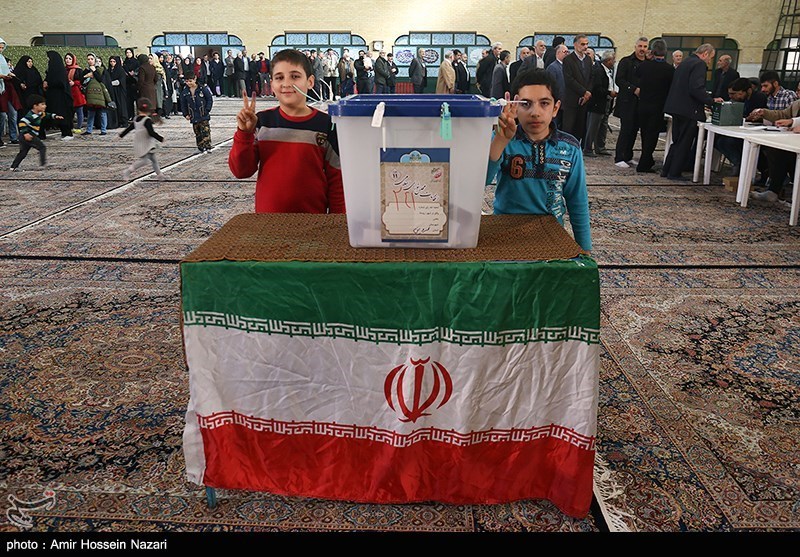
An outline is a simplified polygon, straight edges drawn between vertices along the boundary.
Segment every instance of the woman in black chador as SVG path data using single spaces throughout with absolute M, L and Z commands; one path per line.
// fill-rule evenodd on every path
M 134 56 L 134 51 L 130 48 L 125 48 L 125 58 L 123 61 L 123 67 L 126 77 L 127 108 L 127 112 L 131 121 L 134 115 L 137 114 L 135 104 L 138 97 L 138 71 L 140 64 L 136 56 Z
M 117 127 L 127 127 L 129 118 L 126 75 L 121 60 L 119 56 L 110 56 L 107 69 L 103 75 L 103 82 L 108 90 L 112 100 L 116 104 L 116 109 L 109 108 L 109 117 L 113 111 L 116 115 Z
M 31 109 L 32 105 L 28 102 L 27 97 L 32 94 L 44 96 L 43 81 L 42 77 L 38 69 L 33 65 L 33 61 L 31 57 L 27 55 L 22 55 L 14 68 L 15 80 L 14 78 L 13 83 L 23 107 L 21 111 L 20 118 L 26 114 Z
M 67 74 L 63 59 L 58 52 L 52 50 L 47 51 L 48 63 L 44 81 L 45 97 L 47 104 L 47 112 L 62 116 L 64 120 L 58 121 L 63 140 L 73 139 L 72 133 L 74 112 L 71 88 L 67 79 Z

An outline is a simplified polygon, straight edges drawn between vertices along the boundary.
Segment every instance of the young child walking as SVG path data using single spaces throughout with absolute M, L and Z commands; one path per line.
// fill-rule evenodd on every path
M 200 153 L 204 153 L 211 150 L 210 112 L 213 105 L 213 94 L 210 88 L 204 84 L 197 84 L 196 75 L 190 73 L 184 75 L 185 85 L 180 94 L 180 104 L 183 115 L 192 124 L 197 146 Z
M 157 147 L 156 141 L 163 143 L 164 138 L 153 129 L 153 119 L 159 119 L 153 112 L 155 107 L 148 98 L 140 97 L 136 103 L 138 114 L 125 130 L 118 135 L 121 139 L 130 132 L 134 130 L 134 153 L 136 158 L 130 166 L 123 171 L 123 177 L 127 182 L 135 170 L 149 161 L 159 180 L 165 180 L 164 175 L 161 171 L 155 154 Z
M 46 113 L 46 101 L 41 95 L 35 94 L 28 95 L 28 100 L 32 105 L 32 109 L 18 122 L 19 138 L 19 152 L 10 167 L 10 171 L 18 171 L 20 163 L 24 160 L 31 148 L 39 150 L 40 166 L 46 166 L 47 162 L 46 157 L 46 146 L 39 137 L 43 123 L 46 119 L 57 120 L 63 120 L 62 116 Z

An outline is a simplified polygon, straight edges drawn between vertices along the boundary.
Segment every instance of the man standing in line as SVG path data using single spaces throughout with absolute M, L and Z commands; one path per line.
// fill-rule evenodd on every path
M 640 91 L 638 106 L 638 119 L 641 130 L 641 153 L 636 170 L 641 173 L 655 172 L 653 154 L 657 145 L 660 132 L 665 128 L 664 109 L 667 94 L 670 88 L 675 70 L 672 65 L 666 62 L 666 42 L 661 39 L 655 39 L 652 45 L 653 58 L 640 64 L 637 71 Z
M 427 68 L 424 60 L 425 48 L 419 48 L 417 56 L 413 58 L 409 70 L 410 81 L 412 82 L 415 94 L 423 94 L 427 79 Z
M 706 43 L 699 46 L 694 53 L 684 60 L 675 72 L 665 105 L 664 110 L 673 117 L 673 144 L 669 151 L 661 172 L 661 176 L 675 181 L 689 181 L 681 175 L 691 157 L 691 145 L 697 134 L 697 122 L 706 121 L 705 106 L 710 106 L 715 102 L 721 102 L 721 98 L 713 98 L 706 92 L 706 73 L 710 62 L 715 54 L 715 48 L 710 44 Z
M 633 157 L 633 149 L 639 129 L 638 114 L 638 101 L 640 93 L 638 76 L 637 71 L 639 66 L 646 58 L 646 53 L 648 49 L 648 39 L 640 36 L 635 45 L 634 52 L 620 60 L 617 69 L 615 81 L 618 91 L 614 113 L 620 120 L 620 128 L 616 143 L 615 166 L 622 168 L 628 168 L 634 164 Z
M 565 38 L 562 36 L 554 36 L 551 46 L 546 49 L 544 56 L 544 60 L 545 68 L 549 67 L 550 64 L 556 60 L 557 50 L 559 45 L 565 44 Z
M 454 93 L 455 85 L 455 70 L 453 66 L 453 51 L 449 51 L 445 53 L 444 58 L 439 67 L 436 88 L 436 94 L 450 94 Z
M 491 93 L 491 97 L 498 99 L 505 98 L 505 93 L 510 92 L 510 84 L 508 76 L 508 66 L 511 60 L 510 52 L 507 50 L 502 50 L 499 56 L 499 63 L 495 65 L 492 78 Z
M 246 48 L 243 48 L 242 53 L 242 64 L 243 68 L 245 85 L 248 97 L 252 94 L 253 87 L 252 78 L 252 74 L 250 66 L 252 61 L 248 57 Z
M 563 67 L 565 90 L 562 96 L 563 130 L 571 135 L 583 145 L 586 127 L 586 116 L 588 103 L 591 98 L 591 75 L 593 60 L 587 54 L 589 47 L 588 37 L 583 34 L 575 35 L 573 43 L 574 51 L 564 58 Z
M 388 83 L 391 76 L 391 70 L 389 62 L 386 56 L 386 52 L 382 49 L 374 63 L 375 75 L 376 94 L 389 94 L 389 88 Z
M 389 65 L 390 72 L 390 76 L 387 80 L 387 94 L 395 94 L 396 78 L 399 72 L 398 66 L 394 63 L 393 58 L 393 53 L 389 52 L 387 55 L 387 61 Z
M 563 71 L 563 61 L 569 53 L 568 49 L 565 44 L 561 44 L 556 47 L 556 57 L 553 63 L 549 65 L 545 71 L 553 75 L 558 87 L 558 98 L 563 99 L 565 88 L 565 83 Z M 555 118 L 558 129 L 562 129 L 563 110 L 559 110 Z
M 510 64 L 509 69 L 509 81 L 513 84 L 514 79 L 521 68 L 525 65 L 525 61 L 531 56 L 532 52 L 526 45 L 520 49 L 519 56 L 518 60 Z
M 479 62 L 476 71 L 476 84 L 481 95 L 487 97 L 491 97 L 492 80 L 494 69 L 497 64 L 499 55 L 502 50 L 502 43 L 496 42 L 483 58 Z
M 455 86 L 455 94 L 465 94 L 469 92 L 470 81 L 469 72 L 463 59 L 462 58 L 462 54 L 457 48 L 453 52 L 454 56 L 453 65 L 456 77 Z
M 681 50 L 677 50 L 672 53 L 672 64 L 675 69 L 679 68 L 678 67 L 681 63 L 683 59 L 683 53 Z
M 225 60 L 224 78 L 225 94 L 229 97 L 234 97 L 237 89 L 237 85 L 235 79 L 234 56 L 232 50 L 228 50 Z
M 615 54 L 613 50 L 606 50 L 602 56 L 602 61 L 595 63 L 592 69 L 592 96 L 587 108 L 587 123 L 586 140 L 584 146 L 584 157 L 594 157 L 598 155 L 610 155 L 605 149 L 605 142 L 609 110 L 609 106 L 615 94 L 611 72 L 615 62 Z
M 546 69 L 545 56 L 547 49 L 545 42 L 542 40 L 537 40 L 534 46 L 534 50 L 530 57 L 525 62 L 520 70 L 526 70 L 534 68 L 537 69 Z

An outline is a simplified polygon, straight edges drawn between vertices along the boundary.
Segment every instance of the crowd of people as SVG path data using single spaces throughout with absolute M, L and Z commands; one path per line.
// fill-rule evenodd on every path
M 475 90 L 486 97 L 503 98 L 511 93 L 515 78 L 527 69 L 542 69 L 552 77 L 559 106 L 553 120 L 558 129 L 573 136 L 581 146 L 583 157 L 613 156 L 615 166 L 643 173 L 658 172 L 668 180 L 687 181 L 682 173 L 690 170 L 698 121 L 705 121 L 712 104 L 730 100 L 745 103 L 745 116 L 750 119 L 779 115 L 794 117 L 797 92 L 782 87 L 776 72 L 765 72 L 758 78 L 741 78 L 727 53 L 718 58 L 711 89 L 707 91 L 706 72 L 716 53 L 713 45 L 703 44 L 687 55 L 676 49 L 669 57 L 666 42 L 639 37 L 631 53 L 618 60 L 614 50 L 594 53 L 585 34 L 577 34 L 570 50 L 563 37 L 557 35 L 549 46 L 539 39 L 532 47 L 521 47 L 517 61 L 499 42 L 484 50 L 472 82 L 466 53 L 456 49 L 445 52 L 437 71 L 436 94 L 466 94 Z M 225 57 L 214 49 L 201 56 L 183 58 L 168 51 L 136 55 L 131 48 L 125 49 L 124 57 L 112 56 L 105 62 L 96 53 L 88 53 L 85 61 L 50 51 L 44 77 L 27 54 L 11 66 L 1 54 L 6 44 L 0 41 L 0 147 L 6 132 L 12 145 L 20 143 L 18 125 L 21 116 L 32 111 L 34 95 L 44 97 L 51 112 L 62 119 L 44 119 L 37 132 L 43 140 L 47 125 L 58 127 L 65 142 L 77 135 L 107 134 L 109 129 L 130 127 L 138 113 L 138 99 L 148 99 L 155 115 L 164 119 L 180 113 L 193 123 L 200 152 L 209 150 L 208 125 L 211 97 L 272 96 L 271 60 L 262 52 L 248 56 L 247 49 L 227 51 Z M 303 50 L 315 79 L 306 99 L 313 101 L 332 100 L 354 94 L 395 94 L 399 71 L 391 52 L 380 50 L 375 58 L 368 49 L 359 50 L 354 59 L 346 47 L 341 54 L 331 48 Z M 775 173 L 782 173 L 787 161 L 772 163 L 769 148 L 759 160 L 760 184 L 769 186 L 772 193 L 755 192 L 767 201 L 782 193 Z M 409 64 L 408 76 L 415 94 L 425 93 L 428 86 L 427 50 L 421 46 Z M 731 163 L 736 174 L 741 163 L 741 140 L 718 136 L 715 146 Z M 665 113 L 671 118 L 673 146 L 660 168 L 653 157 L 660 134 L 666 130 Z M 609 115 L 620 118 L 615 147 L 608 145 Z M 637 135 L 642 143 L 638 161 L 633 158 Z M 772 110 L 764 117 L 760 109 Z

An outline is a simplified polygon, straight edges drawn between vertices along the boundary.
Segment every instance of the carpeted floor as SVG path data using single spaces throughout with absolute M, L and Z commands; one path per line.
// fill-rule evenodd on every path
M 595 256 L 601 266 L 603 346 L 598 424 L 596 505 L 585 520 L 570 519 L 545 500 L 486 506 L 414 505 L 368 505 L 275 496 L 263 493 L 220 491 L 217 509 L 207 508 L 203 487 L 185 482 L 181 438 L 189 388 L 180 339 L 178 261 L 234 215 L 252 210 L 253 180 L 235 180 L 225 166 L 239 101 L 221 99 L 213 109 L 211 154 L 195 155 L 189 124 L 173 117 L 159 129 L 168 140 L 160 156 L 169 180 L 161 183 L 147 177 L 124 183 L 120 174 L 130 160 L 130 142 L 111 136 L 48 141 L 52 166 L 40 172 L 33 153 L 24 163 L 22 175 L 0 170 L 0 505 L 7 512 L 9 496 L 31 502 L 52 489 L 56 503 L 31 512 L 31 531 L 274 531 L 543 532 L 626 530 L 650 532 L 800 531 L 800 248 L 800 230 L 788 226 L 788 207 L 755 203 L 740 209 L 714 174 L 712 186 L 676 185 L 652 175 L 617 169 L 608 157 L 587 160 Z M 0 148 L 0 168 L 6 168 L 16 152 Z M 19 532 L 2 513 L 1 531 Z M 486 209 L 493 193 L 487 188 Z

